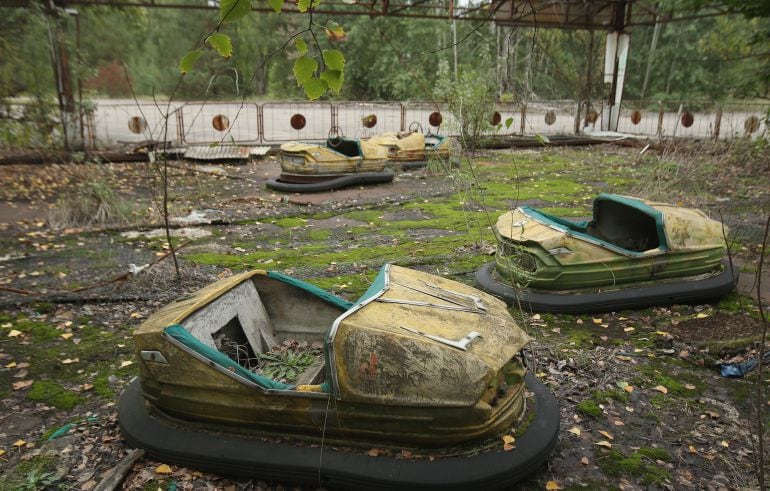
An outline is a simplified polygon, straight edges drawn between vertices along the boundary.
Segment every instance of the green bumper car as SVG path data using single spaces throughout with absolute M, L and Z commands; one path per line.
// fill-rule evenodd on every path
M 468 286 L 406 268 L 387 264 L 364 296 L 353 304 L 308 284 L 276 272 L 254 271 L 223 279 L 156 312 L 133 335 L 141 372 L 120 398 L 119 423 L 126 440 L 158 460 L 222 474 L 334 489 L 436 489 L 505 488 L 536 471 L 555 445 L 559 426 L 559 411 L 553 394 L 524 368 L 520 352 L 530 339 L 515 323 L 504 302 Z M 516 433 L 515 448 L 505 447 Z
M 495 262 L 485 265 L 476 274 L 477 284 L 484 290 L 528 310 L 549 312 L 578 313 L 600 312 L 678 303 L 706 302 L 724 296 L 734 288 L 739 272 L 727 261 L 723 225 L 698 210 L 622 196 L 602 193 L 593 202 L 593 217 L 590 221 L 574 222 L 525 206 L 504 214 L 498 219 L 495 229 L 498 245 Z

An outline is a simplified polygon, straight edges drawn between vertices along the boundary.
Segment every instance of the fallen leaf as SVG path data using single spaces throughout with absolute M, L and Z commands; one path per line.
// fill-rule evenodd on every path
M 68 364 L 79 363 L 79 358 L 71 359 L 68 358 L 68 359 L 63 360 L 62 363 L 63 364 L 67 365 Z
M 583 320 L 578 318 L 576 321 L 576 324 L 583 324 Z
M 575 426 L 568 430 L 566 430 L 570 433 L 574 434 L 576 436 L 580 436 L 581 434 L 581 429 Z
M 694 316 L 698 319 L 700 319 L 708 317 L 708 315 L 704 313 L 699 313 Z
M 626 327 L 625 329 L 624 327 L 624 332 L 626 332 L 626 333 L 635 331 L 635 328 L 633 327 Z
M 141 314 L 137 312 L 134 312 L 129 316 L 134 319 L 139 318 L 143 316 Z
M 12 362 L 4 366 L 9 369 L 11 368 L 15 368 L 17 366 L 16 362 Z
M 26 445 L 27 442 L 23 440 L 20 439 L 13 443 L 13 446 L 20 448 L 21 447 L 25 445 Z
M 693 454 L 697 454 L 698 452 L 696 448 L 694 446 L 690 445 L 688 447 L 689 452 Z
M 0 450 L 0 457 L 4 455 L 6 452 L 5 450 L 1 449 Z
M 372 457 L 376 457 L 379 455 L 380 451 L 378 448 L 373 448 L 368 451 L 368 455 Z
M 589 461 L 587 457 L 582 457 L 581 460 L 581 464 L 585 465 L 589 465 Z
M 603 319 L 601 318 L 592 318 L 593 323 L 599 325 L 603 323 Z
M 8 337 L 17 337 L 21 335 L 23 333 L 20 331 L 16 330 L 12 330 L 8 333 Z
M 615 420 L 613 424 L 616 426 L 624 426 L 624 422 L 620 420 Z
M 120 368 L 123 368 L 129 366 L 133 364 L 133 361 L 127 360 L 126 361 L 122 361 L 120 365 Z
M 34 380 L 27 380 L 18 382 L 12 384 L 13 390 L 19 390 L 27 388 L 33 384 Z
M 630 385 L 627 385 L 624 389 L 626 392 L 631 393 L 635 390 L 634 386 Z
M 685 384 L 685 389 L 690 390 L 695 390 L 696 388 L 696 386 L 691 384 Z
M 551 491 L 561 490 L 563 489 L 559 483 L 555 481 L 551 480 L 549 480 L 546 484 L 546 490 Z
M 605 440 L 600 441 L 595 443 L 596 445 L 608 448 L 612 448 L 612 444 L 609 442 Z
M 64 333 L 59 336 L 66 340 L 70 339 L 73 335 L 73 333 Z
M 509 435 L 504 435 L 502 438 L 502 439 L 505 444 L 511 444 L 515 442 L 515 438 L 513 436 Z
M 510 451 L 514 449 L 515 447 L 514 445 L 509 443 L 505 443 L 503 447 L 504 451 Z
M 157 474 L 169 474 L 173 473 L 172 469 L 166 464 L 162 464 L 154 469 Z
M 93 389 L 94 385 L 92 384 L 87 383 L 83 385 L 82 388 L 83 391 L 88 391 Z
M 727 448 L 729 447 L 729 443 L 726 441 L 724 440 L 720 442 L 720 445 L 723 447 Z
M 614 436 L 608 432 L 603 430 L 599 430 L 598 432 L 610 440 L 614 440 Z
M 539 320 L 541 319 L 541 315 L 539 314 L 534 314 L 532 317 L 533 320 Z
M 667 394 L 668 390 L 665 386 L 659 385 L 654 388 L 654 389 L 664 394 Z
M 5 328 L 10 328 L 14 325 L 12 323 L 8 322 L 9 323 L 5 323 L 1 325 L 0 326 L 0 327 Z

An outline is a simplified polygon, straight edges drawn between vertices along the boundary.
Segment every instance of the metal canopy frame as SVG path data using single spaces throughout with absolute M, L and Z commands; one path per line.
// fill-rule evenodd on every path
M 659 10 L 654 0 L 361 0 L 352 4 L 332 0 L 323 2 L 313 13 L 325 15 L 346 16 L 363 15 L 385 17 L 490 22 L 505 26 L 615 31 L 628 27 L 653 25 L 657 22 L 673 22 L 729 14 L 726 10 L 712 9 L 688 15 L 680 15 Z M 94 0 L 52 0 L 53 4 L 62 8 L 81 6 L 86 7 L 149 8 L 204 10 L 218 10 L 218 0 Z M 41 2 L 41 0 L 4 0 L 0 7 L 28 7 Z M 251 9 L 256 12 L 274 12 L 266 3 L 259 1 Z M 300 13 L 295 3 L 289 2 L 284 4 L 283 13 Z

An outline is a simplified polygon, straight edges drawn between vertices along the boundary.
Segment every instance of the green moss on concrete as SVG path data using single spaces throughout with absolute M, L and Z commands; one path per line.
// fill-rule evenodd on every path
M 629 395 L 626 391 L 619 389 L 609 389 L 611 390 L 595 391 L 592 394 L 593 400 L 599 404 L 605 403 L 609 398 L 622 403 L 627 403 L 629 399 Z
M 602 471 L 611 476 L 631 476 L 639 478 L 646 484 L 660 484 L 671 478 L 670 472 L 656 462 L 657 460 L 670 461 L 670 456 L 662 449 L 650 447 L 646 447 L 627 455 L 615 449 L 605 450 L 597 450 L 597 461 Z
M 577 404 L 576 409 L 581 414 L 597 419 L 601 417 L 603 413 L 602 409 L 599 406 L 594 400 L 588 399 L 581 402 Z
M 40 402 L 56 407 L 60 409 L 69 410 L 75 407 L 80 401 L 80 397 L 78 393 L 69 390 L 54 382 L 45 380 L 40 380 L 33 383 L 31 389 L 26 393 L 26 398 L 33 401 Z

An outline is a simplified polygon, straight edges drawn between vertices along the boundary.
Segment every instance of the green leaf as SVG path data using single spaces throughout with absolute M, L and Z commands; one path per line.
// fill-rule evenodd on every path
M 312 1 L 314 0 L 298 0 L 298 4 L 297 4 L 299 12 L 307 12 L 310 7 L 318 4 Z
M 328 21 L 326 27 L 326 34 L 328 39 L 333 42 L 336 41 L 340 41 L 345 39 L 346 35 L 342 26 L 333 21 Z
M 284 2 L 284 0 L 267 0 L 269 5 L 276 13 L 280 13 L 282 9 Z
M 311 79 L 313 75 L 318 68 L 318 64 L 316 60 L 303 55 L 294 62 L 293 72 L 299 86 L 303 85 L 307 80 Z
M 313 100 L 317 99 L 325 93 L 327 89 L 327 82 L 318 78 L 310 78 L 304 83 L 304 87 L 305 93 L 309 100 Z
M 220 54 L 223 58 L 227 59 L 231 57 L 233 53 L 233 49 L 231 40 L 229 36 L 219 33 L 217 33 L 212 35 L 207 38 L 206 42 Z
M 535 136 L 535 140 L 542 145 L 546 145 L 550 143 L 550 139 L 545 135 L 540 134 L 536 134 Z
M 220 21 L 225 22 L 234 22 L 248 15 L 251 11 L 251 0 L 220 0 Z
M 514 122 L 514 118 L 512 117 L 510 117 L 506 119 L 505 124 L 506 129 L 509 129 L 513 123 Z
M 301 55 L 305 55 L 308 51 L 308 46 L 306 42 L 301 38 L 297 37 L 294 41 L 295 46 L 300 54 Z
M 186 53 L 179 62 L 178 66 L 181 73 L 185 74 L 189 72 L 200 57 L 202 56 L 203 52 L 200 48 Z
M 345 60 L 344 55 L 340 51 L 336 50 L 324 50 L 322 54 L 324 62 L 327 68 L 331 70 L 337 70 L 341 71 L 344 70 Z
M 344 72 L 340 70 L 326 70 L 320 74 L 320 78 L 326 82 L 329 88 L 335 92 L 339 92 L 342 87 L 344 79 Z

